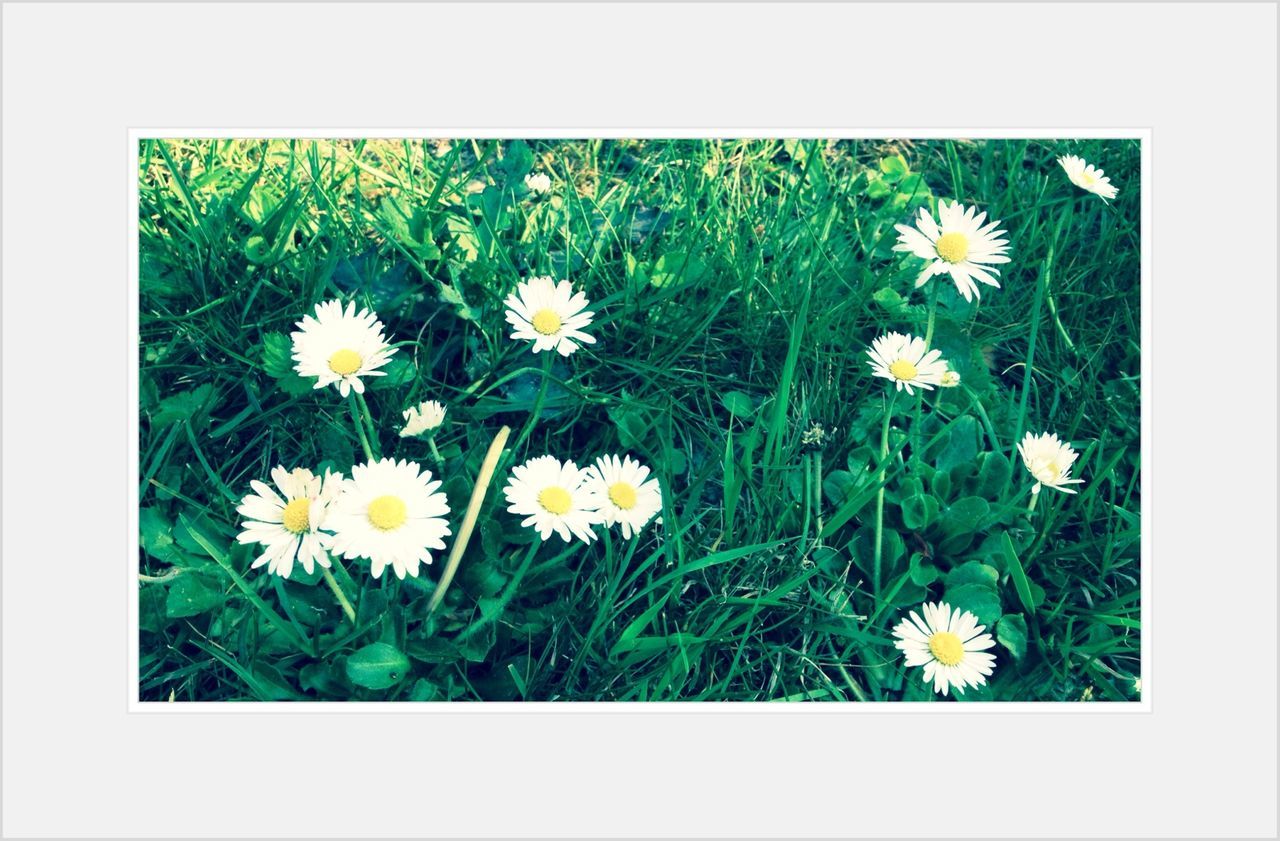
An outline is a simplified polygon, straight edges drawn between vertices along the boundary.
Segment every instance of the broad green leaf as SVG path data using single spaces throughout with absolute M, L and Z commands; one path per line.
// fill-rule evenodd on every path
M 981 465 L 979 469 L 976 491 L 976 495 L 991 500 L 999 499 L 1007 485 L 1011 475 L 1011 466 L 1006 456 L 1000 452 L 988 452 L 981 456 Z
M 149 507 L 139 510 L 140 542 L 144 552 L 161 561 L 169 562 L 173 555 L 175 541 L 172 532 L 172 524 L 158 508 Z
M 970 583 L 947 589 L 943 599 L 953 607 L 968 611 L 976 615 L 980 623 L 990 628 L 1001 617 L 1001 602 L 996 590 L 983 584 Z
M 169 585 L 166 601 L 166 615 L 171 618 L 194 616 L 220 606 L 223 600 L 223 594 L 209 586 L 195 574 L 188 573 L 180 576 Z
M 409 660 L 405 654 L 393 646 L 382 642 L 367 645 L 354 653 L 346 660 L 346 672 L 349 679 L 355 684 L 369 689 L 380 690 L 390 688 L 404 679 L 410 667 Z
M 907 163 L 901 154 L 895 154 L 880 159 L 879 164 L 883 179 L 891 184 L 896 183 L 908 174 L 909 170 Z
M 846 500 L 857 486 L 857 481 L 853 475 L 847 471 L 841 470 L 832 470 L 823 480 L 823 494 L 828 503 L 834 506 L 839 506 Z
M 180 421 L 187 421 L 194 428 L 198 429 L 207 423 L 209 410 L 214 396 L 214 390 L 212 384 L 203 384 L 194 389 L 174 394 L 162 400 L 151 418 L 152 424 L 158 428 Z
M 948 590 L 968 584 L 976 584 L 996 589 L 999 575 L 995 568 L 977 561 L 969 561 L 952 569 L 946 576 L 946 586 Z
M 1010 614 L 1001 617 L 996 625 L 995 634 L 997 641 L 1009 651 L 1015 659 L 1021 659 L 1026 653 L 1028 637 L 1026 621 L 1022 614 Z
M 500 167 L 510 181 L 521 180 L 534 166 L 534 155 L 528 144 L 524 140 L 516 139 L 507 144 Z
M 956 420 L 949 429 L 947 434 L 933 451 L 935 459 L 935 468 L 941 472 L 949 471 L 953 466 L 975 462 L 978 451 L 978 426 L 973 417 L 965 416 Z
M 722 405 L 734 415 L 740 418 L 749 417 L 755 410 L 755 405 L 750 396 L 740 391 L 728 391 L 719 396 Z
M 949 536 L 974 534 L 978 529 L 980 523 L 989 515 L 990 507 L 986 500 L 979 497 L 964 497 L 951 505 L 942 513 L 938 521 L 941 528 Z
M 262 357 L 264 369 L 268 375 L 276 379 L 280 388 L 290 395 L 297 396 L 313 390 L 316 378 L 305 378 L 299 375 L 294 368 L 294 361 L 292 357 L 292 340 L 281 332 L 272 332 L 263 336 Z
M 932 496 L 925 494 L 916 494 L 904 500 L 901 507 L 903 522 L 907 528 L 916 531 L 922 530 L 928 527 L 938 515 L 939 509 L 938 501 Z

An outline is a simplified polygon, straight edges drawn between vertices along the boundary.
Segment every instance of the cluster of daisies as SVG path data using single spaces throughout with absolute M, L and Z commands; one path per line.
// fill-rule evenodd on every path
M 979 284 L 999 288 L 997 265 L 1009 262 L 1007 239 L 999 221 L 986 222 L 986 214 L 956 202 L 941 201 L 937 220 L 922 207 L 913 226 L 895 225 L 899 235 L 894 251 L 906 252 L 926 261 L 915 282 L 917 289 L 934 276 L 948 275 L 965 301 L 980 297 Z M 966 686 L 979 687 L 993 671 L 995 658 L 985 651 L 996 644 L 974 614 L 944 604 L 923 604 L 920 617 L 914 610 L 892 631 L 909 667 L 923 666 L 923 680 L 944 696 L 951 687 L 962 693 Z M 956 387 L 961 378 L 923 338 L 892 332 L 874 339 L 867 353 L 873 375 L 891 381 L 896 391 L 931 390 L 935 387 Z M 1016 447 L 1034 482 L 1031 491 L 1033 501 L 1044 486 L 1070 494 L 1082 480 L 1069 475 L 1078 453 L 1054 433 L 1028 434 Z M 1063 156 L 1057 160 L 1073 184 L 1108 201 L 1117 195 L 1117 189 L 1101 170 L 1076 156 Z
M 416 577 L 451 534 L 448 502 L 432 472 L 413 460 L 371 459 L 353 467 L 349 477 L 328 470 L 322 478 L 307 468 L 276 467 L 270 474 L 275 487 L 254 479 L 236 512 L 244 519 L 237 541 L 264 549 L 251 566 L 287 578 L 298 563 L 307 573 L 332 567 L 331 555 L 369 561 L 374 579 L 390 566 L 398 578 Z M 575 538 L 587 543 L 596 538 L 595 526 L 618 527 L 626 540 L 637 534 L 662 510 L 661 489 L 649 468 L 629 456 L 605 455 L 583 469 L 546 454 L 513 468 L 505 493 L 511 513 L 524 517 L 520 525 L 534 529 L 544 542 L 554 533 L 567 542 Z M 395 353 L 376 314 L 350 303 L 330 301 L 316 305 L 314 315 L 305 315 L 292 335 L 292 355 L 298 375 L 314 378 L 316 390 L 332 386 L 343 396 L 363 395 L 368 378 L 386 375 L 383 369 Z M 530 342 L 534 353 L 553 350 L 565 357 L 596 339 L 583 330 L 593 322 L 586 297 L 567 282 L 539 276 L 520 283 L 505 302 L 513 339 Z M 436 400 L 404 410 L 400 437 L 428 437 L 435 453 L 433 436 L 446 420 L 447 407 Z

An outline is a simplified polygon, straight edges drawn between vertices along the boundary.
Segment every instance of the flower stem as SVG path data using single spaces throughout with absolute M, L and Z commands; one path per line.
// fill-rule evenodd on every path
M 1039 485 L 1037 485 L 1033 491 L 1027 508 L 1028 515 L 1030 515 L 1034 512 L 1039 496 Z
M 437 464 L 443 464 L 443 459 L 434 440 L 434 435 L 430 435 L 427 440 L 433 457 Z
M 884 413 L 881 436 L 880 459 L 882 467 L 879 478 L 881 486 L 877 494 L 875 529 L 875 543 L 873 560 L 872 579 L 873 594 L 878 601 L 881 584 L 883 518 L 887 476 L 887 462 L 889 450 L 889 431 L 896 394 L 896 389 L 891 394 Z
M 349 405 L 352 421 L 367 461 L 375 461 L 374 457 L 364 425 L 360 417 L 356 402 L 356 396 L 353 392 L 349 397 Z
M 930 285 L 930 298 L 927 318 L 926 333 L 924 338 L 926 350 L 930 348 L 935 326 L 936 313 L 938 293 L 938 285 L 939 281 L 935 278 Z
M 530 546 L 521 564 L 503 591 L 496 606 L 490 608 L 478 619 L 461 632 L 456 638 L 457 642 L 465 641 L 488 624 L 498 619 L 514 596 L 516 591 L 529 569 L 538 549 L 541 545 L 541 540 L 535 540 Z
M 356 615 L 353 607 L 343 591 L 328 568 L 322 567 L 322 574 L 325 581 L 335 596 L 347 617 L 354 627 L 356 623 Z
M 357 393 L 357 400 L 364 420 L 367 426 L 369 440 L 376 458 L 381 458 L 381 453 L 380 446 L 375 426 L 369 409 L 366 401 L 362 393 Z
M 531 434 L 539 419 L 546 395 L 550 379 L 550 370 L 552 363 L 551 351 L 544 354 L 541 372 L 541 381 L 532 411 L 524 429 L 512 448 L 513 453 L 519 451 Z
M 489 485 L 498 464 L 511 430 L 508 426 L 503 426 L 493 440 L 478 473 L 475 485 L 461 526 L 451 549 L 445 568 L 438 585 L 426 609 L 426 617 L 430 617 L 442 601 L 454 576 L 472 533 Z

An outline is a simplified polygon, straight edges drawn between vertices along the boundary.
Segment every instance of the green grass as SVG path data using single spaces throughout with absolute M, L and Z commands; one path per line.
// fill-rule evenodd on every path
M 1136 700 L 1140 658 L 1139 311 L 1139 144 L 1135 141 L 457 141 L 441 156 L 431 141 L 143 141 L 140 145 L 140 317 L 141 697 L 147 700 L 935 700 L 915 669 L 905 672 L 889 632 L 910 607 L 944 598 L 979 612 L 1000 637 L 995 675 L 961 700 Z M 248 568 L 251 552 L 235 543 L 237 501 L 277 464 L 346 470 L 364 458 L 346 404 L 333 389 L 314 391 L 289 370 L 287 334 L 306 311 L 335 296 L 373 307 L 400 349 L 391 372 L 367 396 L 382 454 L 434 465 L 426 441 L 398 438 L 401 409 L 434 397 L 450 407 L 438 441 L 455 534 L 488 444 L 502 424 L 514 430 L 464 558 L 439 610 L 426 617 L 444 557 L 417 579 L 370 578 L 367 562 L 344 561 L 334 573 L 358 613 L 353 628 L 322 579 L 297 573 L 288 582 Z M 652 466 L 664 489 L 663 523 L 626 542 L 615 529 L 591 546 L 547 542 L 518 578 L 531 539 L 500 495 L 509 465 L 544 452 L 583 463 L 609 452 L 630 452 Z M 913 290 L 919 260 L 891 252 L 897 224 L 939 198 L 956 198 L 1004 221 L 1013 260 L 977 305 L 966 304 L 945 276 Z M 598 343 L 550 366 L 541 405 L 544 360 L 508 338 L 501 302 L 519 279 L 536 273 L 568 277 L 591 298 Z M 887 329 L 925 334 L 931 290 L 938 295 L 933 343 L 963 376 L 963 387 L 895 399 L 887 461 L 878 458 L 887 388 L 864 363 L 869 342 Z M 1028 517 L 1030 480 L 1013 448 L 1024 431 L 1055 431 L 1081 451 L 1078 496 L 1045 491 Z M 1103 166 L 1122 191 L 1111 206 L 1069 184 L 1054 158 L 1068 152 Z M 886 476 L 881 587 L 874 588 L 874 520 L 881 468 Z M 531 167 L 552 175 L 552 193 L 530 197 L 521 184 Z M 827 432 L 823 447 L 801 442 L 815 423 Z M 391 686 L 365 680 L 365 668 L 389 670 Z

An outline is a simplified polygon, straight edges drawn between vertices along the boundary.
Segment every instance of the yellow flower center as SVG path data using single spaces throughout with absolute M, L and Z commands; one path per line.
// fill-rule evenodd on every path
M 405 503 L 399 497 L 392 495 L 384 495 L 373 500 L 369 505 L 367 511 L 367 517 L 373 526 L 383 531 L 389 531 L 397 528 L 404 523 L 407 517 L 407 511 Z
M 954 666 L 961 662 L 964 652 L 962 641 L 957 635 L 949 632 L 939 632 L 932 635 L 929 640 L 928 646 L 935 659 L 942 664 L 949 666 Z
M 548 308 L 544 308 L 534 314 L 531 323 L 535 330 L 539 333 L 545 335 L 552 335 L 559 331 L 562 325 L 561 319 L 557 313 Z
M 329 358 L 329 368 L 335 373 L 341 376 L 346 376 L 358 371 L 362 364 L 362 359 L 358 353 L 349 349 L 340 349 Z
M 295 534 L 306 532 L 309 528 L 309 515 L 310 501 L 306 498 L 298 498 L 289 502 L 283 510 L 282 523 L 287 530 Z
M 637 499 L 636 489 L 628 483 L 622 482 L 618 482 L 609 487 L 608 493 L 608 497 L 619 509 L 628 510 L 635 506 Z
M 572 503 L 571 497 L 568 491 L 558 486 L 549 486 L 541 491 L 537 498 L 540 505 L 548 512 L 555 515 L 563 515 L 569 511 Z
M 1090 186 L 1096 182 L 1096 177 L 1086 171 L 1082 171 L 1079 176 L 1080 180 L 1086 186 Z
M 939 257 L 945 261 L 953 264 L 961 262 L 968 256 L 968 240 L 962 233 L 952 232 L 941 236 L 936 243 L 936 250 Z
M 908 381 L 914 380 L 918 374 L 918 370 L 916 366 L 909 361 L 904 359 L 900 359 L 889 365 L 889 371 L 893 376 L 899 380 Z

